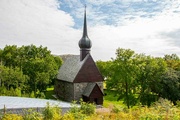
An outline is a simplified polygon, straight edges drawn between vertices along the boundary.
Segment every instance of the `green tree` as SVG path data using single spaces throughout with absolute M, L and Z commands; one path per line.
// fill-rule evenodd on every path
M 125 49 L 119 48 L 116 51 L 116 59 L 113 59 L 110 68 L 112 71 L 112 72 L 109 79 L 107 79 L 107 89 L 111 90 L 115 90 L 116 92 L 117 97 L 118 95 L 118 100 L 123 99 L 124 99 L 124 101 L 128 107 L 128 108 L 133 105 L 136 104 L 136 98 L 134 92 L 135 94 L 136 86 L 137 84 L 135 80 L 136 78 L 136 72 L 137 67 L 135 63 L 135 59 L 134 59 L 136 55 L 135 52 L 129 49 Z
M 0 56 L 2 61 L 5 66 L 11 67 L 15 67 L 17 64 L 16 65 L 17 61 L 16 63 L 16 58 L 18 55 L 17 46 L 15 45 L 9 46 L 11 45 L 7 46 L 6 46 L 2 51 Z
M 96 62 L 96 64 L 102 75 L 105 80 L 106 80 L 107 78 L 108 80 L 111 75 L 111 71 L 113 70 L 110 70 L 111 64 L 112 66 L 112 61 L 104 61 L 106 62 L 102 61 L 100 61 L 100 60 Z
M 53 56 L 50 51 L 45 47 L 41 47 L 43 46 L 36 47 L 35 45 L 31 45 L 18 47 L 15 45 L 11 46 L 5 46 L 5 48 L 1 50 L 0 51 L 0 59 L 1 65 L 7 66 L 5 67 L 2 73 L 2 69 L 0 74 L 2 74 L 1 79 L 2 83 L 8 86 L 8 90 L 11 86 L 19 86 L 20 83 L 25 84 L 23 85 L 26 90 L 26 92 L 31 93 L 33 90 L 36 95 L 36 91 L 40 90 L 41 91 L 46 90 L 46 86 L 53 84 L 55 78 L 59 68 L 61 66 L 62 62 L 61 58 L 56 56 Z M 28 76 L 27 82 L 25 82 L 19 81 L 19 77 L 23 76 L 24 78 L 24 75 Z
M 163 75 L 167 68 L 165 61 L 161 58 L 155 58 L 150 56 L 146 56 L 142 54 L 138 56 L 136 60 L 138 63 L 137 65 L 139 69 L 138 70 L 137 78 L 139 91 L 139 95 L 138 97 L 140 101 L 143 105 L 148 105 L 148 106 L 153 102 L 157 100 L 157 96 L 156 92 L 159 87 L 160 82 L 161 80 L 161 76 Z
M 167 72 L 162 75 L 161 80 L 159 86 L 159 87 L 156 91 L 156 92 L 160 97 L 165 98 L 172 101 L 175 105 L 176 103 L 176 101 L 179 100 L 180 96 L 180 71 L 177 71 L 171 68 L 169 68 Z
M 0 80 L 1 80 L 0 84 L 1 82 L 0 86 L 5 86 L 7 90 L 8 89 L 9 91 L 10 87 L 17 88 L 22 88 L 23 90 L 25 82 L 28 80 L 28 76 L 24 75 L 23 75 L 22 71 L 18 68 L 17 67 L 13 68 L 11 67 L 7 67 L 0 65 Z
M 167 68 L 166 62 L 161 58 L 156 58 L 142 54 L 137 54 L 133 51 L 129 49 L 123 49 L 119 48 L 116 52 L 116 59 L 112 59 L 112 61 L 105 62 L 99 61 L 97 61 L 97 65 L 100 70 L 102 73 L 106 81 L 107 90 L 113 90 L 116 95 L 117 97 L 118 95 L 118 100 L 124 100 L 124 101 L 128 107 L 135 105 L 138 101 L 142 104 L 145 105 L 149 105 L 153 102 L 157 100 L 158 98 L 157 89 L 158 91 L 161 80 L 162 75 L 166 72 Z
M 165 62 L 166 61 L 168 68 L 172 68 L 172 69 L 180 71 L 180 61 L 179 57 L 175 54 L 170 54 L 172 55 L 165 55 L 164 58 Z
M 43 48 L 42 46 L 38 47 L 32 45 L 30 46 L 25 46 L 24 49 L 26 54 L 25 55 L 25 61 L 23 61 L 22 69 L 24 73 L 25 74 L 29 76 L 30 78 L 29 82 L 28 82 L 30 86 L 30 91 L 34 91 L 36 93 L 37 90 L 40 90 L 40 92 L 44 90 L 46 90 L 47 86 L 50 85 L 55 78 L 59 68 L 62 63 L 62 61 L 61 59 L 50 54 L 50 51 L 47 50 L 47 48 Z

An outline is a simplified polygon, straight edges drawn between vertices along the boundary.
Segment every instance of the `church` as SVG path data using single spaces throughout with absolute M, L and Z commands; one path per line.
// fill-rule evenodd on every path
M 79 102 L 81 99 L 85 102 L 94 103 L 98 105 L 102 105 L 103 103 L 103 78 L 94 61 L 90 53 L 92 43 L 88 36 L 87 31 L 86 14 L 86 10 L 85 8 L 84 17 L 83 34 L 78 44 L 79 44 L 80 51 L 80 55 L 76 55 L 70 56 L 66 59 L 61 67 L 60 67 L 55 84 L 55 88 L 54 88 L 56 96 L 60 98 L 62 100 L 70 102 L 75 101 Z

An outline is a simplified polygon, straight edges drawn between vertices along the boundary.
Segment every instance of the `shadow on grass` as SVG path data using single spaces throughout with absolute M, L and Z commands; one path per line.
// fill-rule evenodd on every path
M 54 88 L 48 88 L 45 92 L 46 99 L 52 99 L 56 100 L 57 99 L 52 96 L 56 93 L 54 93 Z

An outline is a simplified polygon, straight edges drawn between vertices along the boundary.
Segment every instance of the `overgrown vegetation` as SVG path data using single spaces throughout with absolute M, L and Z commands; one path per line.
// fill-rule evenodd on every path
M 166 99 L 161 98 L 158 102 L 153 103 L 150 107 L 144 106 L 135 106 L 129 109 L 126 108 L 128 107 L 119 106 L 115 106 L 108 108 L 111 111 L 105 111 L 103 108 L 99 109 L 95 112 L 95 105 L 82 102 L 81 101 L 81 105 L 79 107 L 78 105 L 73 103 L 71 108 L 70 111 L 64 114 L 61 113 L 61 109 L 56 106 L 50 106 L 47 102 L 47 105 L 42 114 L 36 112 L 32 112 L 30 109 L 27 113 L 22 115 L 10 114 L 6 114 L 2 115 L 2 120 L 179 120 L 180 118 L 180 110 L 179 105 L 175 106 L 174 105 L 174 104 Z

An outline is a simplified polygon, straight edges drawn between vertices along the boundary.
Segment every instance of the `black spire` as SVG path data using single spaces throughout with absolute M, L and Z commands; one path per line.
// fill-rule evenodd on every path
M 86 14 L 86 6 L 85 4 L 84 18 L 83 34 L 83 35 L 79 42 L 79 45 L 81 53 L 80 57 L 82 57 L 79 59 L 83 60 L 87 54 L 89 54 L 90 49 L 92 45 L 91 40 L 88 38 L 87 29 Z
M 84 20 L 83 33 L 83 37 L 87 37 L 86 36 L 88 37 L 87 33 L 87 29 L 86 16 L 86 4 L 85 6 L 84 16 Z

